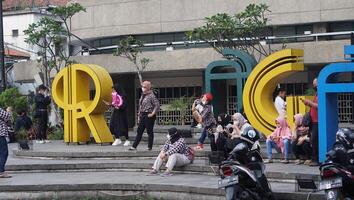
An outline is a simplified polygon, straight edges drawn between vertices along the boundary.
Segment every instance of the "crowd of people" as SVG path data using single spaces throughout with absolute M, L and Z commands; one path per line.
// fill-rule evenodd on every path
M 198 123 L 197 127 L 201 127 L 202 131 L 196 147 L 192 148 L 187 145 L 181 134 L 175 127 L 168 130 L 167 139 L 155 161 L 151 171 L 148 175 L 154 175 L 158 173 L 162 165 L 166 162 L 166 170 L 162 175 L 169 176 L 174 167 L 187 165 L 193 162 L 195 151 L 200 151 L 204 150 L 204 143 L 207 136 L 210 140 L 210 144 L 212 152 L 221 152 L 222 159 L 226 158 L 228 154 L 242 139 L 243 132 L 252 126 L 243 113 L 236 113 L 231 116 L 227 114 L 221 113 L 215 120 L 212 104 L 213 97 L 211 93 L 206 93 L 192 103 L 192 108 L 193 118 Z M 276 127 L 273 133 L 266 138 L 266 149 L 268 158 L 267 163 L 274 162 L 272 155 L 272 148 L 283 155 L 282 163 L 289 163 L 289 155 L 292 151 L 296 158 L 295 164 L 306 164 L 312 166 L 318 166 L 318 133 L 317 92 L 313 101 L 306 99 L 302 100 L 305 105 L 310 107 L 310 113 L 296 114 L 293 118 L 295 125 L 292 131 L 287 123 L 285 94 L 287 93 L 283 89 L 279 89 L 278 95 L 275 99 L 274 105 L 279 115 L 275 121 Z M 110 131 L 114 135 L 115 139 L 112 145 L 115 146 L 123 144 L 123 146 L 130 146 L 129 150 L 133 151 L 137 149 L 145 129 L 148 136 L 148 145 L 147 150 L 152 150 L 154 139 L 154 126 L 157 114 L 160 108 L 159 102 L 152 90 L 151 82 L 145 80 L 141 85 L 142 93 L 139 102 L 137 117 L 137 122 L 138 126 L 135 140 L 131 146 L 129 139 L 128 131 L 127 108 L 127 97 L 125 91 L 119 84 L 115 84 L 112 88 L 112 102 L 103 101 L 113 110 L 110 122 Z M 48 106 L 51 102 L 49 89 L 45 85 L 40 85 L 35 99 L 36 108 L 34 114 L 37 123 L 36 133 L 33 138 L 37 139 L 37 143 L 41 144 L 50 142 L 47 138 L 48 116 Z M 7 139 L 11 130 L 8 123 L 12 115 L 12 108 L 8 107 L 6 110 L 0 108 L 0 178 L 11 177 L 5 173 L 4 167 L 8 156 Z M 32 121 L 27 115 L 25 110 L 20 110 L 14 126 L 14 133 L 22 129 L 29 131 L 33 130 Z M 313 82 L 314 89 L 317 90 L 317 78 Z

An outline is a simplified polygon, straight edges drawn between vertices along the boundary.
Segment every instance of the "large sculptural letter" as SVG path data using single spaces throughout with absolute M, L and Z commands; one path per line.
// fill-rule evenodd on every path
M 320 163 L 326 159 L 326 152 L 331 149 L 333 144 L 336 140 L 335 136 L 338 128 L 338 114 L 337 93 L 354 93 L 354 83 L 330 83 L 330 78 L 334 75 L 340 73 L 354 73 L 354 63 L 347 62 L 349 63 L 338 63 L 330 64 L 321 70 L 318 79 L 318 105 L 319 127 L 319 157 Z M 345 46 L 345 54 L 350 55 L 354 55 L 354 46 Z M 348 58 L 348 60 L 352 60 L 354 58 Z
M 97 65 L 75 64 L 61 70 L 56 76 L 52 84 L 53 98 L 56 103 L 64 110 L 64 142 L 86 142 L 90 140 L 90 132 L 97 143 L 113 142 L 112 136 L 104 118 L 103 114 L 107 108 L 102 99 L 109 102 L 111 98 L 112 79 L 105 69 Z M 90 87 L 95 87 L 95 95 L 91 101 L 90 97 Z
M 275 128 L 275 119 L 279 116 L 274 106 L 272 94 L 275 89 L 277 84 L 283 79 L 293 73 L 304 70 L 304 66 L 302 58 L 303 56 L 303 50 L 291 49 L 285 49 L 272 54 L 264 59 L 253 69 L 246 82 L 243 94 L 243 104 L 246 115 L 253 126 L 266 135 L 270 135 Z M 292 112 L 291 113 L 303 111 L 305 107 L 298 103 L 296 106 L 287 104 L 293 108 L 288 110 Z M 296 99 L 291 99 L 293 102 L 300 102 Z M 292 122 L 292 117 L 288 117 L 288 121 Z

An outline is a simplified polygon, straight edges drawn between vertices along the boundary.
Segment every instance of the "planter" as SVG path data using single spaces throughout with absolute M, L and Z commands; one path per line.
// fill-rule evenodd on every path
M 18 149 L 21 150 L 27 151 L 28 150 L 33 150 L 33 141 L 31 140 L 19 140 L 18 143 Z

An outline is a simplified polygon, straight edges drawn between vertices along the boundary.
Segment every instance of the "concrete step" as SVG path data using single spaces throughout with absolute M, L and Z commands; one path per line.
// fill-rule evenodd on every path
M 224 189 L 217 189 L 217 182 L 220 177 L 214 176 L 188 174 L 176 174 L 170 177 L 150 176 L 146 176 L 146 172 L 97 172 L 93 173 L 89 172 L 61 173 L 45 173 L 26 173 L 14 174 L 11 179 L 2 180 L 0 187 L 0 199 L 65 199 L 96 198 L 103 194 L 108 195 L 117 199 L 124 199 L 124 195 L 142 192 L 150 196 L 165 199 L 173 199 L 218 200 L 225 199 Z M 306 199 L 308 193 L 295 191 L 295 184 L 291 183 L 271 182 L 272 189 L 277 199 L 287 199 L 289 200 Z M 323 199 L 323 193 L 318 193 L 311 195 L 311 200 Z
M 150 170 L 155 159 L 156 158 L 149 158 L 142 160 L 133 159 L 119 160 L 96 159 L 86 160 L 65 160 L 21 159 L 11 158 L 5 167 L 7 171 L 18 173 L 21 172 L 60 172 L 65 171 L 69 172 L 76 171 L 138 171 L 138 172 Z M 281 180 L 293 180 L 297 177 L 307 177 L 315 180 L 319 180 L 319 172 L 317 168 L 311 168 L 307 166 L 302 166 L 290 164 L 286 165 L 288 170 L 284 171 L 283 169 L 285 165 L 278 163 L 266 164 L 266 174 L 268 178 L 278 181 Z M 189 173 L 193 173 L 209 175 L 218 175 L 218 165 L 210 165 L 208 160 L 196 159 L 193 163 L 185 167 L 176 167 L 174 170 L 178 173 L 188 174 Z

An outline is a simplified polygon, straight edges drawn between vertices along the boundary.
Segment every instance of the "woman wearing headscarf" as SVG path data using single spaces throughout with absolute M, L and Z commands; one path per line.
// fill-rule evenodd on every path
M 291 131 L 287 122 L 284 118 L 280 117 L 276 119 L 276 128 L 272 134 L 267 138 L 266 142 L 268 158 L 267 164 L 268 163 L 274 162 L 272 160 L 272 148 L 276 149 L 276 151 L 280 153 L 281 152 L 284 156 L 284 160 L 281 162 L 287 164 L 289 163 L 289 157 L 290 144 L 292 136 L 292 135 Z
M 117 83 L 112 87 L 112 102 L 110 103 L 106 102 L 106 104 L 111 106 L 113 110 L 112 116 L 110 120 L 110 130 L 111 132 L 115 137 L 116 138 L 112 145 L 114 146 L 122 144 L 125 139 L 124 146 L 129 146 L 130 144 L 128 133 L 127 107 L 127 100 L 125 92 L 121 86 Z
M 170 176 L 172 175 L 172 171 L 175 166 L 179 167 L 187 165 L 193 162 L 194 156 L 194 151 L 192 148 L 188 147 L 181 135 L 177 130 L 177 129 L 173 127 L 168 130 L 167 140 L 164 145 L 160 153 L 156 159 L 151 171 L 148 175 L 156 175 L 158 174 L 160 169 L 164 162 L 166 162 L 166 171 L 161 175 L 164 176 Z
M 309 127 L 304 124 L 303 122 L 304 116 L 301 114 L 296 114 L 294 117 L 295 122 L 295 126 L 293 132 L 293 136 L 292 149 L 295 155 L 296 159 L 295 164 L 310 164 L 311 162 L 311 147 L 309 131 Z M 304 160 L 301 159 L 300 156 L 303 156 Z
M 244 130 L 249 127 L 252 127 L 248 122 L 244 116 L 240 113 L 235 113 L 232 117 L 233 125 L 228 125 L 226 128 L 226 129 L 229 133 L 229 138 L 226 143 L 226 150 L 228 153 L 232 151 L 234 147 L 242 141 L 240 138 Z

